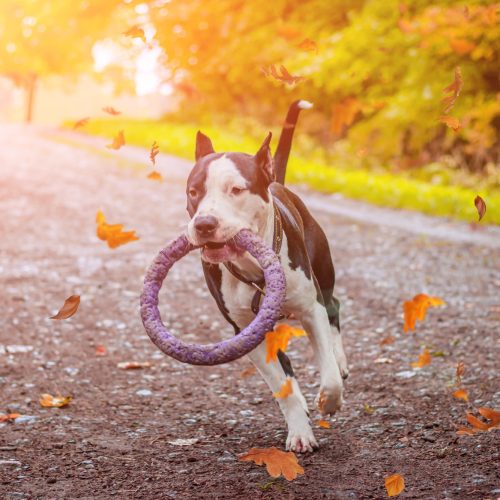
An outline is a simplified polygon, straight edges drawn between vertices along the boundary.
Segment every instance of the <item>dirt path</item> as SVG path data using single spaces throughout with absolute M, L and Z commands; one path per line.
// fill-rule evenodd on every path
M 398 472 L 406 478 L 406 491 L 400 498 L 481 499 L 500 497 L 498 476 L 498 431 L 458 439 L 454 425 L 464 424 L 467 405 L 450 396 L 456 362 L 466 362 L 465 386 L 471 394 L 471 407 L 499 406 L 497 359 L 500 316 L 500 234 L 497 229 L 471 231 L 467 225 L 389 211 L 377 218 L 358 216 L 367 206 L 304 192 L 331 241 L 338 275 L 337 295 L 341 298 L 343 331 L 351 368 L 343 409 L 332 421 L 332 428 L 315 430 L 322 447 L 317 453 L 299 458 L 307 473 L 295 481 L 271 480 L 263 468 L 237 461 L 237 455 L 253 447 L 283 446 L 286 433 L 276 404 L 259 376 L 239 377 L 249 363 L 245 360 L 214 368 L 192 367 L 175 362 L 158 352 L 143 330 L 137 310 L 143 272 L 159 249 L 182 230 L 187 219 L 183 190 L 189 162 L 163 156 L 158 166 L 168 181 L 161 184 L 145 179 L 147 152 L 128 147 L 117 154 L 103 148 L 98 140 L 81 141 L 58 133 L 14 127 L 0 127 L 0 271 L 2 296 L 0 302 L 0 411 L 25 415 L 14 423 L 0 424 L 0 499 L 51 499 L 268 498 L 347 499 L 386 498 L 382 477 Z M 230 333 L 206 290 L 197 256 L 191 255 L 175 265 L 161 299 L 164 318 L 182 338 L 198 342 L 215 341 Z M 421 292 L 445 298 L 447 307 L 430 311 L 415 335 L 402 335 L 401 302 Z M 95 237 L 94 216 L 100 207 L 111 222 L 121 222 L 137 231 L 141 240 L 112 251 Z M 301 386 L 311 406 L 319 384 L 309 345 L 297 338 L 289 351 Z M 82 295 L 81 309 L 71 320 L 56 322 L 47 319 L 71 293 Z M 37 400 L 43 392 L 71 394 L 75 400 L 65 409 L 42 409 Z M 442 355 L 420 371 L 411 370 L 409 363 L 417 358 L 424 344 Z M 115 367 L 119 361 L 151 361 L 152 368 L 126 372 Z M 408 230 L 414 217 L 445 229 L 441 232 Z M 380 347 L 379 340 L 390 334 L 397 338 L 394 344 Z M 182 438 L 197 440 L 187 447 L 170 443 Z M 108 356 L 97 357 L 96 345 L 105 345 Z M 392 364 L 373 363 L 380 356 L 392 359 Z M 365 404 L 376 410 L 367 414 Z

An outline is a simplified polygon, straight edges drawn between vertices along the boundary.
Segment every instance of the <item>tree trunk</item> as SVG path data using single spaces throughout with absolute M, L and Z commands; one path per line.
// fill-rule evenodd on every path
M 27 89 L 27 98 L 26 117 L 25 119 L 26 123 L 31 123 L 33 114 L 34 98 L 37 76 L 36 74 L 32 74 L 27 77 L 27 83 L 26 81 Z

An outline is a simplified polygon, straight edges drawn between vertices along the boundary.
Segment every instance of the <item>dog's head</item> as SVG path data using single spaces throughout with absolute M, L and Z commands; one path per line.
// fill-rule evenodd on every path
M 257 234 L 261 233 L 266 224 L 270 205 L 269 185 L 274 179 L 273 161 L 270 150 L 271 132 L 267 136 L 259 150 L 254 156 L 242 153 L 216 153 L 209 138 L 199 131 L 196 140 L 196 163 L 188 177 L 186 193 L 187 197 L 187 210 L 191 218 L 187 232 L 188 238 L 194 245 L 203 245 L 202 258 L 208 262 L 217 263 L 231 260 L 238 255 L 238 251 L 231 243 L 231 239 L 243 228 L 249 229 Z

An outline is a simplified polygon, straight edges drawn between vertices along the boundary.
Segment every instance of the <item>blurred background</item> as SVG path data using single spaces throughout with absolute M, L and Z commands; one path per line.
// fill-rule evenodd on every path
M 500 224 L 500 75 L 498 57 L 500 48 L 499 3 L 485 1 L 409 0 L 405 1 L 321 0 L 153 0 L 2 0 L 0 7 L 0 120 L 73 128 L 76 121 L 89 117 L 79 132 L 112 137 L 123 129 L 127 143 L 147 147 L 157 140 L 161 151 L 192 158 L 195 131 L 201 128 L 212 137 L 216 149 L 255 152 L 269 129 L 278 135 L 289 103 L 301 97 L 314 103 L 314 109 L 302 114 L 287 181 L 304 183 L 317 190 L 333 192 L 387 206 L 409 208 L 429 213 L 473 220 L 476 216 L 472 199 L 480 193 L 488 204 L 488 222 Z M 101 109 L 109 105 L 122 113 L 113 117 Z M 295 83 L 279 68 L 283 65 L 292 77 L 301 77 Z

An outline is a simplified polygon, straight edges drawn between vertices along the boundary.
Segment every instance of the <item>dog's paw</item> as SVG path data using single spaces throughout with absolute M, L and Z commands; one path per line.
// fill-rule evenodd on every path
M 319 446 L 310 427 L 297 431 L 299 430 L 291 430 L 289 431 L 286 443 L 286 450 L 295 452 L 300 453 L 312 452 L 319 447 Z
M 338 362 L 338 364 L 341 376 L 344 380 L 348 378 L 349 374 L 349 370 L 345 356 L 344 355 L 344 359 Z
M 342 389 L 340 385 L 339 387 L 329 388 L 321 388 L 315 400 L 316 405 L 322 415 L 332 415 L 341 408 L 342 402 Z

